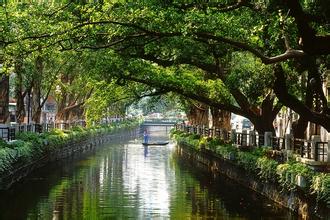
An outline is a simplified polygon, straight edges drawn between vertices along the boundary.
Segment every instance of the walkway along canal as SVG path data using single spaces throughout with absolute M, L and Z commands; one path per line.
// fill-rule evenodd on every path
M 0 219 L 137 219 L 195 219 L 199 218 L 216 219 L 297 219 L 288 210 L 280 207 L 261 196 L 234 183 L 227 179 L 221 177 L 215 178 L 179 158 L 173 143 L 166 146 L 153 146 L 145 147 L 141 145 L 142 138 L 125 137 L 100 146 L 90 153 L 60 161 L 42 168 L 28 176 L 24 181 L 14 185 L 10 190 L 0 192 Z M 168 139 L 168 133 L 157 127 L 149 127 L 152 141 L 163 141 Z

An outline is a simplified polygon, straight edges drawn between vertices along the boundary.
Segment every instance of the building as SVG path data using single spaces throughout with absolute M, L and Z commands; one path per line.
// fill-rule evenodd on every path
M 57 108 L 57 104 L 55 98 L 52 96 L 48 96 L 48 97 L 43 107 L 42 106 L 42 110 L 40 122 L 43 123 L 50 123 L 55 122 L 56 112 Z

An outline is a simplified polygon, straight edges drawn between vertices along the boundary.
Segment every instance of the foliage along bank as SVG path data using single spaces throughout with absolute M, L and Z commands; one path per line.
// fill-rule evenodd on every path
M 186 133 L 176 130 L 171 133 L 172 138 L 176 140 L 178 144 L 184 144 L 192 147 L 198 151 L 209 150 L 215 155 L 231 162 L 244 169 L 250 174 L 258 177 L 263 183 L 275 183 L 279 185 L 284 192 L 292 192 L 299 191 L 304 193 L 308 197 L 315 196 L 317 202 L 325 203 L 326 207 L 330 209 L 330 173 L 325 173 L 315 172 L 305 164 L 297 162 L 292 159 L 286 162 L 280 162 L 270 147 L 266 147 L 241 150 L 230 143 L 225 143 L 223 140 L 216 138 L 203 137 L 199 135 Z
M 113 133 L 122 129 L 127 129 L 136 127 L 139 123 L 137 120 L 127 120 L 119 123 L 113 123 L 109 125 L 100 125 L 86 128 L 78 127 L 68 130 L 63 130 L 55 129 L 50 132 L 41 133 L 41 134 L 29 132 L 20 133 L 17 137 L 17 140 L 10 142 L 6 142 L 0 139 L 0 182 L 1 184 L 2 177 L 9 174 L 13 174 L 19 168 L 32 163 L 47 155 L 49 155 L 57 150 L 63 149 L 66 146 L 95 137 Z

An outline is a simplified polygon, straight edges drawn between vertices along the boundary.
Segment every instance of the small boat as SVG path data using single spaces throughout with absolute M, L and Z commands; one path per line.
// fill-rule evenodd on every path
M 168 142 L 164 141 L 162 142 L 153 142 L 143 143 L 141 144 L 145 146 L 152 145 L 166 145 L 170 142 L 166 141 Z

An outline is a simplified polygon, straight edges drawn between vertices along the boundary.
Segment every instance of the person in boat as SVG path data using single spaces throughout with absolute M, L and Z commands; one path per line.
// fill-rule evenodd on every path
M 147 129 L 145 129 L 143 135 L 144 139 L 144 143 L 148 143 L 149 139 L 149 135 Z

